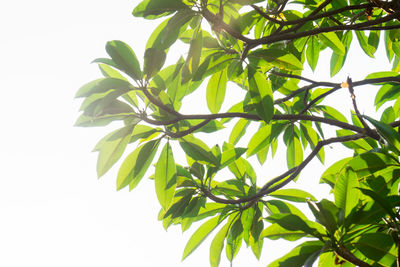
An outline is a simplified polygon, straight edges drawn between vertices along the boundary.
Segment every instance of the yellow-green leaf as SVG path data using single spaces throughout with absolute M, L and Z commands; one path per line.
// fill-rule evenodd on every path
M 155 172 L 155 187 L 157 196 L 160 203 L 163 209 L 167 210 L 171 204 L 174 196 L 176 186 L 176 182 L 177 176 L 176 167 L 170 144 L 168 141 L 165 145 L 157 162 Z
M 227 72 L 225 68 L 224 70 L 223 70 L 212 75 L 208 83 L 207 88 L 206 101 L 207 99 L 207 105 L 209 109 L 212 113 L 218 113 L 221 107 L 225 97 L 226 88 L 227 84 Z
M 145 173 L 150 165 L 153 159 L 159 145 L 160 141 L 158 140 L 152 140 L 142 145 L 137 148 L 130 154 L 127 157 L 122 164 L 119 170 L 117 177 L 117 190 L 119 190 L 130 184 L 132 185 L 131 188 L 132 189 L 137 186 L 137 185 L 143 177 Z

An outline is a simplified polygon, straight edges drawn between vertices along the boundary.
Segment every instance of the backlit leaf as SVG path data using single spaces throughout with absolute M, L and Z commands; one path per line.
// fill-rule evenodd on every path
M 142 78 L 142 74 L 139 62 L 135 54 L 131 48 L 125 43 L 121 41 L 116 40 L 107 42 L 106 47 L 107 52 L 115 63 L 118 68 L 119 69 L 127 74 L 136 80 L 140 80 Z
M 219 224 L 221 221 L 219 217 L 220 216 L 217 216 L 210 219 L 201 225 L 193 234 L 190 238 L 185 247 L 184 250 L 183 254 L 182 259 L 183 260 L 193 252 L 204 240 Z
M 226 69 L 223 69 L 225 70 L 219 72 L 212 75 L 207 85 L 207 92 L 206 97 L 207 103 L 209 110 L 213 113 L 218 113 L 221 107 L 225 97 L 225 93 L 227 84 L 227 76 Z
M 176 168 L 171 146 L 168 141 L 165 145 L 157 162 L 155 172 L 155 187 L 157 196 L 160 203 L 163 209 L 167 210 L 171 203 L 175 192 L 177 175 Z
M 117 178 L 117 191 L 132 183 L 131 189 L 135 188 L 142 178 L 150 165 L 153 159 L 159 145 L 160 141 L 158 140 L 152 140 L 142 145 L 137 148 L 130 154 L 127 157 L 122 164 L 119 170 Z

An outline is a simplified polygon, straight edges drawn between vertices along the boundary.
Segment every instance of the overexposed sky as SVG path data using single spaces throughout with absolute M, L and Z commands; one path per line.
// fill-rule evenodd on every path
M 132 17 L 131 12 L 138 0 L 97 1 L 92 0 L 80 1 L 22 0 L 18 1 L 1 1 L 0 6 L 0 233 L 0 266 L 11 267 L 34 266 L 48 267 L 93 266 L 99 267 L 152 266 L 208 266 L 209 240 L 184 261 L 180 261 L 184 246 L 192 231 L 182 235 L 179 227 L 171 227 L 166 233 L 157 219 L 159 208 L 152 181 L 144 179 L 137 189 L 131 192 L 124 190 L 116 193 L 115 184 L 116 174 L 119 164 L 98 181 L 96 175 L 96 153 L 90 153 L 97 141 L 114 127 L 98 128 L 77 128 L 71 127 L 78 116 L 79 100 L 72 99 L 78 88 L 85 83 L 100 77 L 96 64 L 89 64 L 94 58 L 106 56 L 104 46 L 107 41 L 117 39 L 125 41 L 133 47 L 138 57 L 142 58 L 146 38 L 157 24 Z M 264 266 L 282 252 L 287 243 L 265 241 L 263 255 L 259 263 L 248 249 L 243 248 L 232 266 Z M 342 73 L 330 81 L 340 82 L 349 74 L 356 80 L 364 77 L 377 66 L 356 56 Z M 315 160 L 304 176 L 312 178 L 311 187 L 316 187 L 322 168 Z M 357 95 L 362 103 L 374 101 L 367 93 Z M 326 70 L 330 60 L 326 58 L 317 65 Z M 229 266 L 224 256 L 220 266 Z M 370 110 L 361 104 L 359 109 L 366 112 Z M 259 174 L 272 172 L 271 170 L 261 169 Z M 387 63 L 382 52 L 380 62 Z M 330 79 L 325 71 L 323 79 Z M 334 154 L 330 159 L 335 160 Z

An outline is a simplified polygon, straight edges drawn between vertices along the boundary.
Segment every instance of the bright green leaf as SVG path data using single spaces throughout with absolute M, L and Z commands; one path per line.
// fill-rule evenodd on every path
M 155 172 L 155 187 L 157 196 L 160 203 L 163 209 L 167 210 L 171 203 L 175 192 L 177 175 L 176 168 L 171 146 L 168 141 L 165 145 L 157 162 Z

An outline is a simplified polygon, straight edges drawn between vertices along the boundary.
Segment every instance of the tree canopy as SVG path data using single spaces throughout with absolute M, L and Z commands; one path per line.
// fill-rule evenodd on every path
M 150 20 L 159 19 L 159 23 L 148 39 L 142 65 L 130 45 L 118 40 L 108 42 L 105 47 L 109 57 L 95 59 L 104 77 L 87 83 L 78 90 L 76 97 L 84 99 L 76 126 L 104 126 L 119 120 L 120 127 L 100 140 L 94 149 L 98 152 L 97 173 L 100 178 L 121 159 L 117 177 L 117 189 L 134 189 L 145 176 L 154 180 L 156 195 L 161 207 L 158 218 L 166 229 L 172 225 L 180 225 L 183 231 L 200 221 L 182 253 L 185 260 L 209 235 L 212 240 L 210 250 L 210 266 L 218 267 L 223 249 L 231 262 L 245 242 L 257 258 L 261 256 L 264 239 L 304 240 L 291 251 L 267 266 L 311 266 L 317 261 L 319 266 L 400 266 L 400 198 L 399 194 L 400 168 L 400 135 L 396 129 L 400 124 L 400 5 L 398 1 L 364 0 L 143 0 L 134 9 L 132 15 Z M 357 42 L 367 57 L 373 57 L 382 42 L 392 69 L 365 74 L 365 79 L 355 81 L 349 76 L 344 82 L 318 81 L 302 76 L 306 64 L 317 74 L 322 63 L 317 64 L 322 51 L 330 50 L 330 76 L 337 74 L 345 63 L 352 42 Z M 302 181 L 301 172 L 315 157 L 324 162 L 324 147 L 337 143 L 342 144 L 353 152 L 353 157 L 341 158 L 322 173 L 320 182 L 331 187 L 331 195 L 318 201 L 311 193 L 295 188 Z M 357 100 L 357 89 L 373 84 L 378 89 L 373 103 L 381 115 L 360 113 Z M 276 154 L 279 146 L 285 150 L 287 170 L 273 178 L 267 169 L 255 170 L 255 161 L 262 165 Z M 208 107 L 208 113 L 185 113 L 181 111 L 187 97 L 197 90 L 205 91 L 205 99 L 198 99 Z M 347 90 L 350 101 L 346 115 L 339 112 L 337 106 L 326 104 L 326 100 L 338 90 Z M 186 50 L 168 66 L 164 66 L 169 50 L 177 41 L 185 44 Z M 239 88 L 241 99 L 234 104 L 229 96 L 232 88 Z M 305 203 L 313 217 L 308 216 L 297 206 Z M 184 152 L 186 160 L 178 160 L 175 154 Z M 222 129 L 230 131 L 228 136 L 219 135 Z M 250 126 L 258 130 L 248 132 Z M 127 149 L 128 156 L 121 158 Z

